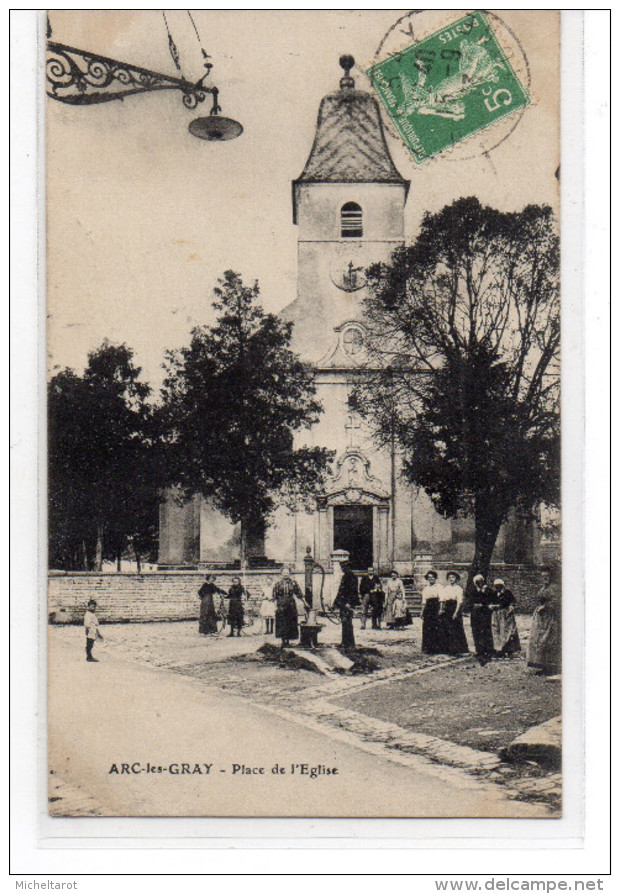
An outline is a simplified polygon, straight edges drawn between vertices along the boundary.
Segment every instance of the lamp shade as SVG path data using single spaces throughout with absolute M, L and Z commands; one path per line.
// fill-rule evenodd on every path
M 204 140 L 213 141 L 224 141 L 234 139 L 241 135 L 243 131 L 242 125 L 233 119 L 216 115 L 209 115 L 211 116 L 197 118 L 191 121 L 189 125 L 189 130 L 192 135 Z

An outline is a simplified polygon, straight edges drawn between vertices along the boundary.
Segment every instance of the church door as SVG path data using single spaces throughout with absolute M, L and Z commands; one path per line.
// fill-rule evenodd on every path
M 373 563 L 373 506 L 345 505 L 343 506 L 334 506 L 334 532 L 333 545 L 334 549 L 343 549 L 349 551 L 351 567 L 356 570 L 367 570 Z

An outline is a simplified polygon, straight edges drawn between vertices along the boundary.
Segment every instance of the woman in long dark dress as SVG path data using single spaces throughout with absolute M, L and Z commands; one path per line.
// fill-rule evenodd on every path
M 505 657 L 522 651 L 515 616 L 515 609 L 516 601 L 512 592 L 506 588 L 503 580 L 495 579 L 493 586 L 493 604 L 498 607 L 493 610 L 491 622 L 495 652 L 500 656 Z
M 244 616 L 243 599 L 247 598 L 247 594 L 242 585 L 239 577 L 235 577 L 228 593 L 229 602 L 228 609 L 228 622 L 230 626 L 230 637 L 234 636 L 234 631 L 237 630 L 237 636 L 240 636 L 244 621 Z
M 441 654 L 444 650 L 444 643 L 443 628 L 439 618 L 440 604 L 442 589 L 437 582 L 437 573 L 433 570 L 429 570 L 424 577 L 428 582 L 422 591 L 422 652 L 429 654 Z
M 464 600 L 464 594 L 460 583 L 460 575 L 453 570 L 447 573 L 446 583 L 443 588 L 442 601 L 440 611 L 440 621 L 443 625 L 444 631 L 444 645 L 446 654 L 457 655 L 470 652 L 463 624 L 462 615 Z
M 470 610 L 470 621 L 476 654 L 480 662 L 484 663 L 494 656 L 494 648 L 491 621 L 492 610 L 490 606 L 493 602 L 493 593 L 485 583 L 483 575 L 477 573 L 467 587 L 466 600 Z
M 289 571 L 285 570 L 281 578 L 273 587 L 272 595 L 276 604 L 275 619 L 275 637 L 281 639 L 283 648 L 289 646 L 291 640 L 298 639 L 299 635 L 297 603 L 294 597 L 303 598 L 300 588 L 292 578 Z
M 199 634 L 204 635 L 215 634 L 218 632 L 217 623 L 220 617 L 215 606 L 214 597 L 215 594 L 225 595 L 225 591 L 216 586 L 214 575 L 206 575 L 205 582 L 201 587 L 198 594 L 200 601 L 199 630 Z

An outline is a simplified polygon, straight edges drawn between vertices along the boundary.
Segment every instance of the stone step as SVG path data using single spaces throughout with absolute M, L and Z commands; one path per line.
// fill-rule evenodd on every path
M 544 766 L 555 769 L 561 766 L 562 729 L 561 722 L 561 717 L 558 716 L 531 728 L 500 750 L 499 754 L 502 759 L 509 762 L 534 761 Z

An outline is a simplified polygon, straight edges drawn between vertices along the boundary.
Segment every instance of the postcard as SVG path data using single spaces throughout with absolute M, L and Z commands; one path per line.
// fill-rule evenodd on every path
M 45 43 L 48 500 L 47 709 L 48 812 L 50 817 L 562 818 L 562 662 L 560 154 L 560 12 L 556 10 L 49 10 Z

